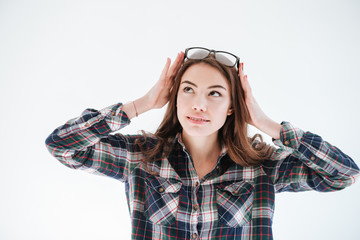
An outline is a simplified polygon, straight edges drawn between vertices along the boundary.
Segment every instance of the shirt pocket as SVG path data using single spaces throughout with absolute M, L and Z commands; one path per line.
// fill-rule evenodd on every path
M 145 208 L 144 212 L 146 217 L 152 222 L 156 224 L 165 225 L 170 225 L 174 223 L 177 218 L 177 214 L 179 206 L 179 196 L 182 183 L 178 181 L 172 179 L 168 179 L 157 176 L 150 175 L 145 178 L 146 183 L 145 194 Z
M 253 195 L 254 183 L 249 181 L 241 181 L 239 182 L 231 183 L 227 185 L 221 184 L 217 187 L 217 198 L 218 210 L 219 222 L 233 228 L 240 227 L 250 222 L 252 218 L 253 199 Z

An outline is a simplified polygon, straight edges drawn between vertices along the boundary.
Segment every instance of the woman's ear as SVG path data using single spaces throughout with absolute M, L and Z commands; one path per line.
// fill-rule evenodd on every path
M 231 115 L 233 113 L 233 109 L 230 108 L 228 111 L 227 115 Z

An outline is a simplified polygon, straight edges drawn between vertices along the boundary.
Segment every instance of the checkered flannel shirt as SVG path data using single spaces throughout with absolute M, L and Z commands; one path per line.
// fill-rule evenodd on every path
M 272 222 L 274 211 L 274 193 L 287 191 L 294 192 L 312 190 L 324 192 L 340 190 L 352 184 L 359 175 L 359 169 L 351 158 L 343 153 L 337 148 L 324 141 L 320 136 L 294 128 L 289 122 L 283 122 L 279 140 L 273 140 L 277 147 L 270 159 L 255 167 L 243 167 L 234 163 L 228 156 L 225 147 L 219 157 L 215 168 L 202 179 L 198 178 L 190 155 L 178 134 L 174 140 L 174 147 L 169 157 L 150 163 L 145 167 L 141 150 L 134 144 L 137 138 L 145 139 L 142 135 L 125 135 L 117 133 L 111 134 L 129 124 L 130 120 L 122 109 L 122 104 L 118 103 L 98 111 L 94 109 L 87 109 L 78 117 L 70 120 L 56 129 L 46 140 L 46 145 L 50 153 L 63 164 L 69 168 L 82 170 L 95 174 L 112 177 L 125 183 L 127 200 L 132 221 L 132 239 L 272 239 Z M 158 141 L 149 135 L 146 141 L 146 148 L 152 148 Z

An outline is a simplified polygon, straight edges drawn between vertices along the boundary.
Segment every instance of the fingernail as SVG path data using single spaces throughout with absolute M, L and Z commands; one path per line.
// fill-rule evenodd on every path
M 244 67 L 243 68 L 244 64 L 243 62 L 241 65 L 242 67 L 242 71 Z

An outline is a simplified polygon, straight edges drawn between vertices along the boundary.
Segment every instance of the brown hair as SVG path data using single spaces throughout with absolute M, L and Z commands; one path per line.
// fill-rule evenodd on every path
M 208 64 L 218 70 L 228 81 L 231 91 L 231 106 L 233 113 L 228 116 L 223 126 L 219 129 L 218 136 L 220 143 L 226 146 L 229 157 L 236 163 L 242 166 L 253 166 L 257 165 L 262 161 L 269 158 L 274 148 L 264 142 L 260 134 L 255 134 L 252 138 L 248 137 L 247 122 L 251 119 L 245 101 L 245 97 L 236 68 L 231 68 L 224 65 L 211 56 L 200 60 L 188 60 L 183 63 L 176 76 L 174 81 L 174 85 L 171 90 L 167 109 L 163 120 L 154 135 L 158 141 L 155 147 L 147 150 L 143 149 L 145 142 L 142 143 L 138 142 L 141 150 L 146 157 L 145 162 L 158 160 L 160 156 L 164 157 L 168 156 L 173 148 L 175 135 L 182 131 L 182 127 L 177 117 L 177 113 L 176 106 L 177 96 L 182 76 L 189 67 L 195 64 L 202 63 Z M 146 135 L 144 130 L 142 134 Z M 260 140 L 254 140 L 258 138 Z

